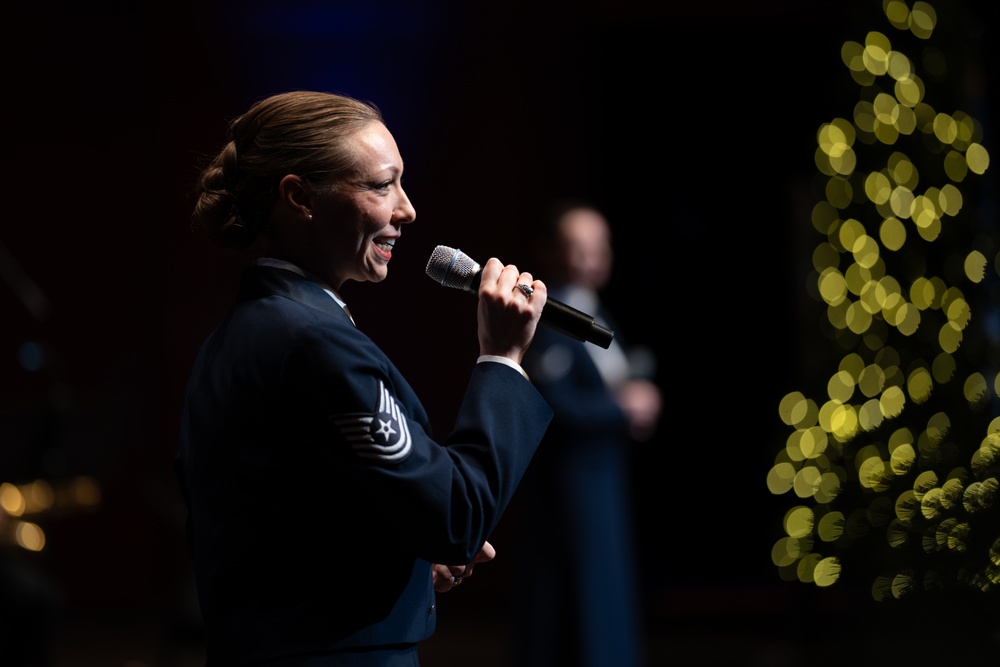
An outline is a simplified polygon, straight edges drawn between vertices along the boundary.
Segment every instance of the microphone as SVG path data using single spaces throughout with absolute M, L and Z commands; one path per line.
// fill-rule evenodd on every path
M 580 341 L 593 343 L 605 349 L 609 347 L 615 333 L 595 322 L 595 318 L 554 299 L 548 297 L 539 321 L 550 328 Z M 440 245 L 434 250 L 427 264 L 426 272 L 429 277 L 444 286 L 451 287 L 477 294 L 481 278 L 481 266 L 460 250 Z

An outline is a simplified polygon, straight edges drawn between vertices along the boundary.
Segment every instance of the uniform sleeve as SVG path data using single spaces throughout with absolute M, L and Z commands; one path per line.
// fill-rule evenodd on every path
M 516 369 L 497 363 L 474 363 L 453 431 L 441 442 L 431 436 L 427 414 L 410 386 L 376 345 L 359 332 L 338 336 L 316 330 L 301 345 L 300 357 L 290 362 L 289 379 L 303 374 L 305 380 L 289 386 L 290 405 L 306 405 L 322 418 L 302 416 L 301 423 L 318 425 L 308 439 L 326 464 L 320 468 L 341 471 L 334 479 L 319 482 L 341 484 L 359 519 L 390 542 L 400 540 L 430 562 L 463 563 L 471 561 L 496 526 L 519 483 L 552 417 L 551 411 L 536 389 Z

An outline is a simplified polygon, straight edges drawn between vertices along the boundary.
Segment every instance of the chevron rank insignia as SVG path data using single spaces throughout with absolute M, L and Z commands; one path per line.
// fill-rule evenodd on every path
M 411 451 L 412 443 L 408 425 L 395 400 L 380 379 L 379 384 L 379 404 L 376 413 L 352 413 L 339 416 L 334 421 L 357 455 L 363 458 L 373 459 L 387 463 L 396 463 L 405 459 Z

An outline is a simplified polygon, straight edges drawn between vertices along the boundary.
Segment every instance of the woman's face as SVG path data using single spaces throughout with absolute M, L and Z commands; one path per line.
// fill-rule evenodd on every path
M 401 234 L 401 226 L 415 220 L 416 212 L 401 185 L 403 163 L 394 139 L 383 124 L 374 121 L 349 139 L 357 159 L 353 172 L 332 191 L 315 197 L 312 211 L 316 233 L 317 250 L 322 257 L 323 275 L 337 289 L 347 280 L 380 282 L 385 279 L 394 244 Z

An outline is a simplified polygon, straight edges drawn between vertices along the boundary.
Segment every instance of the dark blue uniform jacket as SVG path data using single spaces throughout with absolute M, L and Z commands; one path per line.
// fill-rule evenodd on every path
M 550 422 L 551 410 L 530 383 L 514 369 L 496 362 L 475 363 L 453 432 L 440 443 L 431 436 L 428 415 L 408 383 L 377 345 L 353 324 L 342 308 L 319 285 L 285 269 L 255 265 L 245 271 L 236 305 L 199 351 L 186 392 L 177 469 L 189 511 L 188 524 L 198 592 L 206 629 L 208 665 L 228 665 L 417 643 L 433 634 L 437 617 L 429 563 L 462 564 L 471 561 L 498 523 Z

